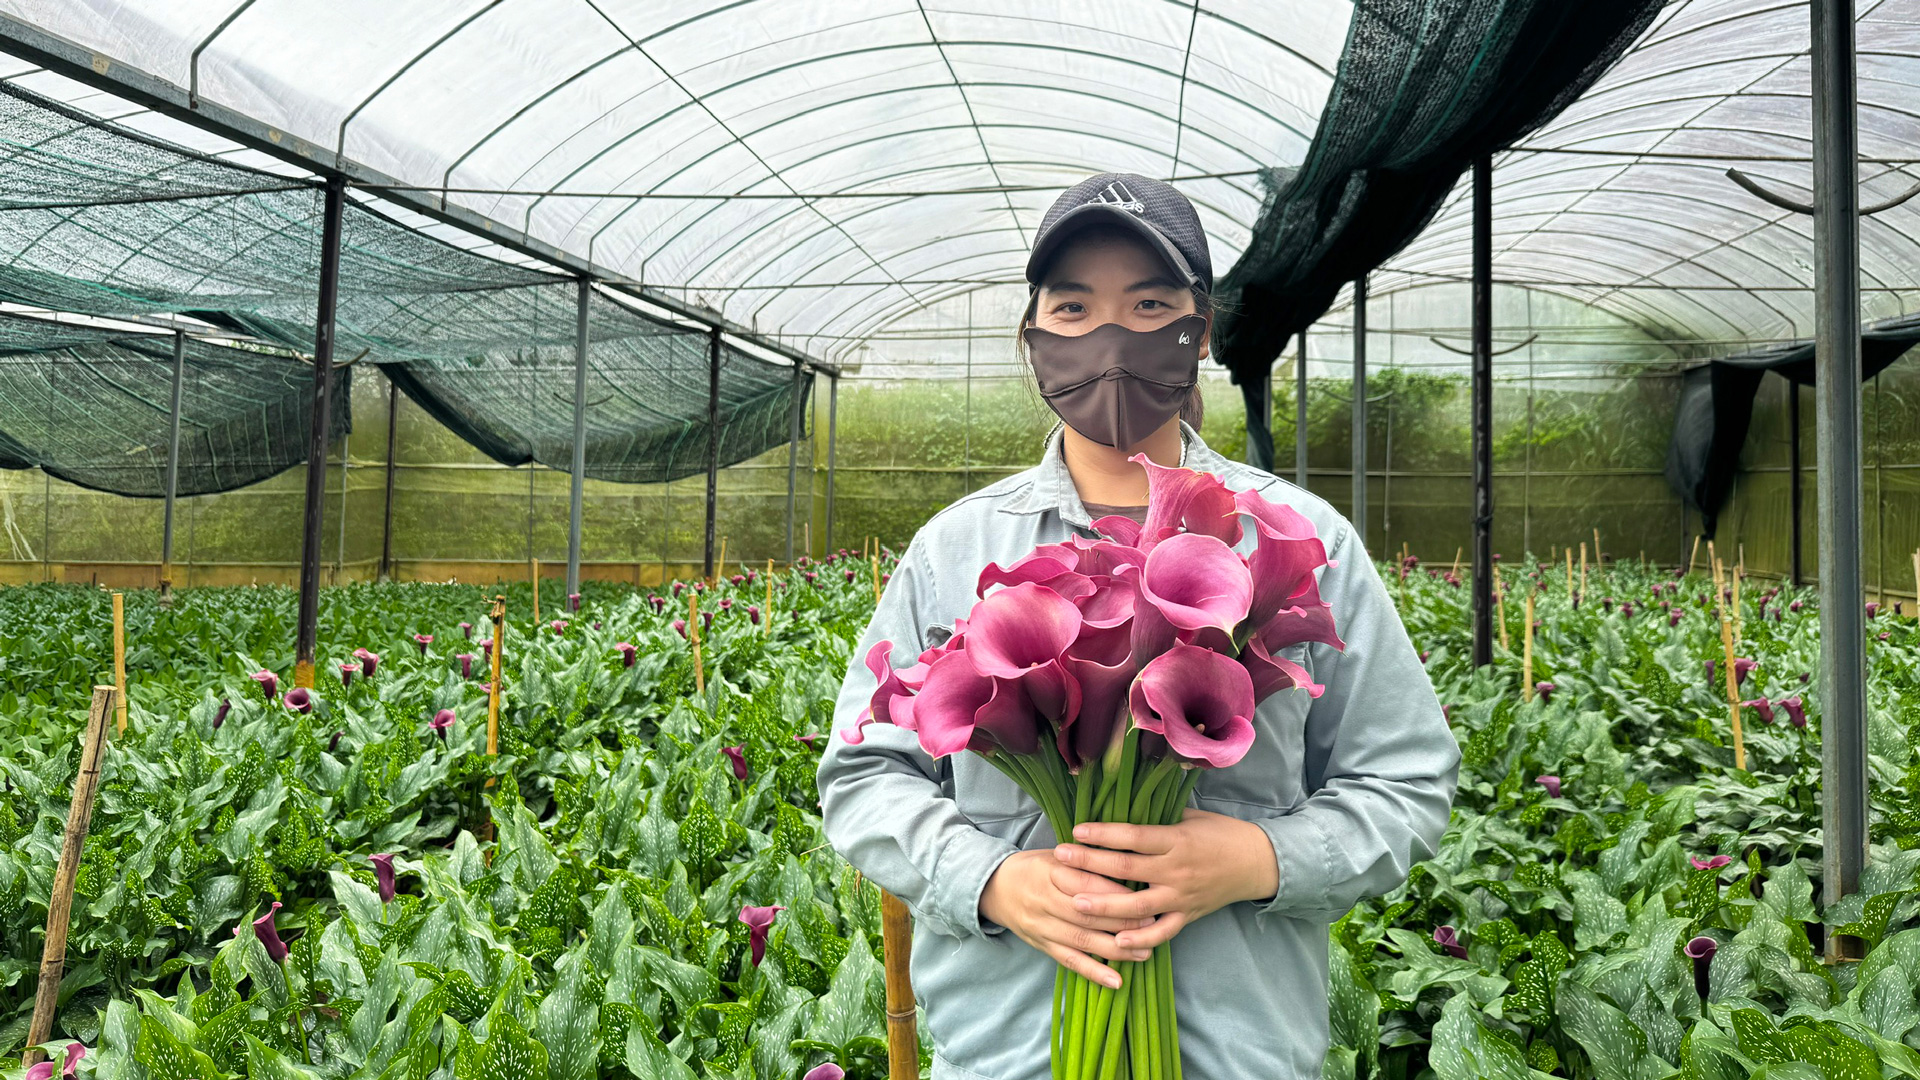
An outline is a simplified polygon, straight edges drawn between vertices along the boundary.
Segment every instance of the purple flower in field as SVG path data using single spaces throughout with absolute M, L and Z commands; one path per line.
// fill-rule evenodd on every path
M 1421 650 L 1419 653 L 1420 662 L 1424 665 L 1428 662 L 1430 655 L 1430 651 L 1426 650 Z
M 1706 677 L 1709 684 L 1714 683 L 1717 670 L 1717 661 L 1713 659 L 1708 659 L 1704 662 L 1706 673 Z
M 278 934 L 274 920 L 275 913 L 283 907 L 279 901 L 274 901 L 267 913 L 254 921 L 252 925 L 256 937 L 265 948 L 271 960 L 277 964 L 283 963 L 288 955 L 288 948 Z
M 685 620 L 681 618 L 675 618 L 671 624 L 672 628 L 684 638 L 687 638 L 687 624 Z
M 758 571 L 750 568 L 746 573 L 745 576 L 746 583 L 750 585 L 754 583 L 756 579 Z
M 743 746 L 726 746 L 721 748 L 721 752 L 727 757 L 730 762 L 734 776 L 739 780 L 745 782 L 749 777 L 749 770 L 745 759 Z
M 1777 608 L 1773 612 L 1773 617 L 1777 624 L 1783 621 L 1783 612 Z
M 809 584 L 817 585 L 817 573 L 812 571 L 806 571 L 802 573 L 804 578 Z
M 1798 675 L 1799 680 L 1803 685 L 1809 683 L 1810 679 L 1810 672 L 1803 672 Z
M 848 582 L 852 582 L 855 578 L 855 571 L 851 569 L 844 570 L 845 580 Z
M 1715 855 L 1705 860 L 1689 855 L 1689 861 L 1693 868 L 1700 871 L 1717 870 L 1730 864 L 1732 860 L 1728 855 Z
M 423 656 L 426 654 L 428 647 L 434 639 L 432 635 L 418 634 L 414 634 L 413 639 Z
M 1877 635 L 1877 640 L 1885 641 L 1890 639 L 1890 632 L 1885 632 L 1883 631 Z
M 672 583 L 672 591 L 675 598 L 678 598 L 682 593 L 685 587 L 685 583 L 677 580 Z
M 883 587 L 890 582 L 890 572 L 883 572 L 880 577 L 880 582 Z
M 1549 797 L 1557 799 L 1562 797 L 1562 781 L 1560 776 L 1549 774 L 1536 776 L 1536 782 L 1542 785 L 1546 790 Z
M 1442 704 L 1443 720 L 1447 722 L 1450 726 L 1450 716 L 1451 704 Z
M 1881 606 L 1878 602 L 1870 602 L 1865 603 L 1865 612 L 1866 618 L 1871 619 L 1876 618 Z
M 429 726 L 444 742 L 447 737 L 446 730 L 453 725 L 456 719 L 456 713 L 451 709 L 440 709 L 430 722 Z
M 1795 600 L 1789 604 L 1789 611 L 1793 613 L 1797 613 L 1803 608 L 1803 601 Z
M 471 669 L 473 661 L 476 658 L 470 653 L 462 653 L 455 656 L 461 665 L 462 675 L 463 679 L 471 679 L 472 673 Z
M 1433 939 L 1446 952 L 1453 957 L 1464 960 L 1468 958 L 1468 951 L 1458 941 L 1456 928 L 1450 925 L 1441 925 L 1434 928 L 1432 935 Z
M 284 705 L 288 708 L 303 714 L 308 714 L 312 712 L 313 702 L 311 692 L 304 688 L 296 687 L 285 694 L 282 698 Z
M 666 602 L 664 598 L 656 594 L 652 594 L 647 598 L 655 613 L 659 613 L 664 607 Z
M 1740 702 L 1740 706 L 1754 708 L 1760 720 L 1764 723 L 1771 724 L 1775 719 L 1771 702 L 1764 697 Z
M 215 715 L 212 726 L 216 730 L 223 724 L 231 709 L 231 699 L 223 698 L 220 703 Z
M 730 584 L 737 586 L 741 585 L 746 580 L 744 576 L 740 574 L 734 574 L 729 577 Z
M 600 620 L 593 623 L 593 628 L 595 631 L 599 631 L 603 629 L 603 624 Z
M 623 667 L 631 668 L 636 660 L 637 649 L 633 644 L 626 642 L 620 642 L 615 645 L 615 649 L 622 655 Z
M 1536 682 L 1535 691 L 1542 704 L 1546 704 L 1550 703 L 1550 697 L 1557 687 L 1551 682 L 1546 681 Z
M 1669 615 L 1669 624 L 1670 628 L 1678 625 L 1681 620 L 1683 613 L 1680 609 L 1672 609 Z
M 786 909 L 781 906 L 769 906 L 763 907 L 743 906 L 738 919 L 749 928 L 751 958 L 752 964 L 756 967 L 760 965 L 763 959 L 768 936 L 777 913 Z
M 580 610 L 581 600 L 581 594 L 577 593 L 568 593 L 568 600 L 569 610 L 576 612 Z
M 845 1072 L 838 1064 L 829 1061 L 816 1066 L 805 1074 L 802 1080 L 844 1080 Z
M 1749 675 L 1758 667 L 1758 661 L 1753 659 L 1736 657 L 1733 662 L 1735 680 L 1736 684 L 1744 683 Z
M 701 619 L 701 627 L 703 634 L 710 632 L 713 615 L 712 611 L 704 611 L 700 613 Z
M 491 695 L 493 691 L 493 685 L 491 681 L 481 683 L 480 688 L 486 694 Z
M 819 733 L 810 733 L 808 734 L 797 734 L 793 736 L 793 740 L 801 742 L 811 748 L 813 745 L 814 741 L 822 737 Z
M 463 633 L 463 638 L 471 641 L 472 635 L 473 624 L 466 622 L 461 622 L 459 626 Z
M 569 624 L 567 620 L 553 620 L 550 625 L 553 632 L 557 635 L 563 635 L 566 628 Z
M 1683 952 L 1692 960 L 1696 992 L 1704 1000 L 1708 995 L 1710 984 L 1710 968 L 1712 959 L 1717 949 L 1717 940 L 1706 936 L 1697 936 L 1687 942 Z
M 339 666 L 343 687 L 350 686 L 353 676 L 361 670 L 361 665 L 356 661 L 342 662 Z
M 494 641 L 492 638 L 485 638 L 480 641 L 483 657 L 491 657 Z
M 59 1074 L 63 1077 L 75 1077 L 78 1063 L 85 1057 L 88 1051 L 84 1045 L 74 1041 L 65 1048 L 65 1062 Z M 50 1061 L 43 1061 L 31 1066 L 23 1076 L 23 1080 L 50 1080 L 54 1075 L 55 1065 Z
M 357 648 L 352 655 L 360 661 L 364 677 L 373 678 L 380 660 L 378 655 L 364 648 Z
M 1603 612 L 1611 613 L 1615 599 L 1611 596 L 1604 596 L 1602 599 Z
M 746 610 L 750 623 L 754 625 L 759 625 L 761 617 L 761 613 L 760 608 L 756 605 L 747 605 Z
M 272 701 L 277 695 L 278 677 L 273 673 L 264 669 L 254 673 L 249 677 L 260 685 L 267 700 Z
M 733 599 L 724 597 L 719 601 L 719 605 L 722 611 L 730 610 L 733 604 Z
M 390 853 L 369 855 L 369 861 L 373 864 L 380 898 L 383 903 L 391 902 L 396 894 L 395 881 L 395 872 L 393 864 L 394 855 Z
M 329 739 L 328 750 L 329 755 L 336 751 L 340 740 L 345 733 L 344 731 L 335 731 Z
M 1635 611 L 1635 605 L 1629 601 L 1621 604 L 1620 613 L 1623 618 L 1631 618 Z
M 1798 694 L 1780 700 L 1778 704 L 1785 709 L 1793 726 L 1803 728 L 1807 726 L 1803 700 Z

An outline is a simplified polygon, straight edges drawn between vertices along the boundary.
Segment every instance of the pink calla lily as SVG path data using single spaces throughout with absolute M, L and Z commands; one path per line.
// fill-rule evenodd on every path
M 802 1080 L 844 1080 L 845 1072 L 836 1062 L 828 1061 L 814 1067 L 803 1076 Z
M 1313 681 L 1310 673 L 1289 659 L 1272 655 L 1257 635 L 1249 640 L 1239 659 L 1246 668 L 1253 683 L 1256 705 L 1276 691 L 1298 687 L 1305 689 L 1311 698 L 1318 698 L 1324 691 L 1324 686 Z
M 919 694 L 914 698 L 913 716 L 922 749 L 935 758 L 970 749 L 982 754 L 1003 750 L 1017 754 L 1032 754 L 1039 749 L 1041 724 L 1033 704 L 1016 680 L 995 678 L 978 673 L 968 652 L 954 652 L 933 661 Z
M 1102 755 L 1117 735 L 1123 731 L 1130 686 L 1138 670 L 1131 653 L 1131 630 L 1124 625 L 1105 629 L 1087 629 L 1069 649 L 1062 662 L 1081 690 L 1081 704 L 1075 716 L 1058 729 L 1057 745 L 1070 770 L 1076 773 L 1086 762 Z
M 1081 633 L 1081 614 L 1073 602 L 1045 587 L 1028 582 L 998 590 L 975 605 L 968 621 L 966 653 L 971 657 L 973 668 L 981 675 L 1018 682 L 1042 715 L 1057 721 L 1073 716 L 1079 705 L 1079 689 L 1060 663 L 1060 657 Z
M 1455 958 L 1464 960 L 1468 958 L 1468 950 L 1458 942 L 1456 927 L 1449 925 L 1442 925 L 1435 928 L 1432 935 L 1435 942 L 1446 952 Z
M 743 782 L 749 779 L 749 771 L 744 752 L 744 746 L 725 746 L 720 749 L 729 761 L 735 778 Z
M 1214 537 L 1229 546 L 1239 544 L 1243 533 L 1232 493 L 1217 476 L 1203 471 L 1158 465 L 1144 454 L 1134 454 L 1128 460 L 1142 465 L 1147 470 L 1149 487 L 1148 511 L 1140 530 L 1138 546 L 1149 551 L 1165 540 L 1183 533 Z
M 1233 659 L 1204 648 L 1178 644 L 1143 667 L 1132 688 L 1130 702 L 1134 726 L 1165 738 L 1170 751 L 1185 762 L 1212 768 L 1230 767 L 1243 757 L 1253 742 L 1254 687 L 1247 669 Z
M 1248 617 L 1255 627 L 1263 626 L 1300 593 L 1304 579 L 1311 579 L 1315 569 L 1326 562 L 1325 546 L 1308 520 L 1288 505 L 1273 503 L 1256 491 L 1243 491 L 1235 495 L 1236 509 L 1254 519 L 1258 545 L 1247 561 L 1252 580 L 1252 594 Z
M 1716 855 L 1704 860 L 1689 855 L 1689 861 L 1693 869 L 1702 871 L 1711 870 L 1717 870 L 1730 864 L 1732 860 L 1728 855 Z
M 265 948 L 270 959 L 277 964 L 284 963 L 288 954 L 288 948 L 279 936 L 275 923 L 275 914 L 283 907 L 280 901 L 274 901 L 267 913 L 252 922 L 253 929 L 256 937 Z
M 1184 533 L 1169 537 L 1149 552 L 1140 579 L 1141 598 L 1154 605 L 1171 625 L 1186 631 L 1216 626 L 1228 634 L 1247 617 L 1252 596 L 1252 581 L 1246 565 L 1225 542 L 1215 537 L 1196 533 Z
M 743 906 L 739 916 L 739 921 L 747 925 L 749 933 L 751 962 L 756 968 L 762 963 L 769 934 L 777 913 L 786 909 L 782 906 Z
M 393 864 L 394 855 L 390 853 L 381 853 L 368 856 L 369 860 L 373 865 L 380 898 L 383 903 L 391 902 L 396 894 L 396 873 Z

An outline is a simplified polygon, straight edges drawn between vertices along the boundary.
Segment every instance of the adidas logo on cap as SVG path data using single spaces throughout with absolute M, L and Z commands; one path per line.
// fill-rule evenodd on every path
M 1144 215 L 1146 208 L 1143 202 L 1137 198 L 1124 181 L 1117 180 L 1108 184 L 1097 196 L 1098 201 L 1112 205 L 1138 215 Z

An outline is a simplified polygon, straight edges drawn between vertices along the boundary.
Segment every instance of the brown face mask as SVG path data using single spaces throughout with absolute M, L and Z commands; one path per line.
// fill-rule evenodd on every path
M 1200 344 L 1208 326 L 1206 317 L 1191 313 L 1153 331 L 1133 331 L 1117 323 L 1105 323 L 1082 335 L 1063 335 L 1031 326 L 1023 332 L 1043 399 L 1068 425 L 1096 443 L 1126 449 L 1148 436 L 1178 413 L 1197 383 Z

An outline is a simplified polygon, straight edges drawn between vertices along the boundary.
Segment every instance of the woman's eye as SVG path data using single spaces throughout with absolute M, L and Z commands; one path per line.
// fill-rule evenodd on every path
M 1140 301 L 1140 306 L 1147 310 L 1156 310 L 1167 306 L 1164 302 L 1151 298 Z
M 1078 302 L 1067 302 L 1055 309 L 1057 313 L 1079 314 L 1085 309 L 1082 304 Z

